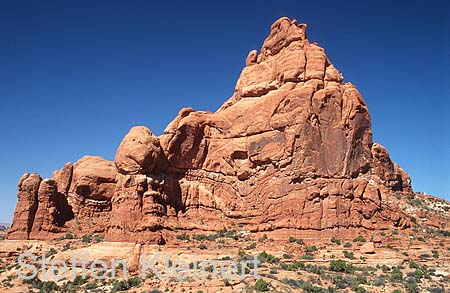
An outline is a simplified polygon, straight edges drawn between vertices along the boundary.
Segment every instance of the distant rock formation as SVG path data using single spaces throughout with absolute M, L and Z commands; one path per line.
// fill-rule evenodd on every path
M 259 53 L 255 50 L 250 51 L 232 97 L 215 113 L 196 111 L 190 108 L 182 109 L 159 138 L 144 126 L 133 127 L 120 144 L 114 162 L 91 156 L 84 157 L 73 165 L 69 163 L 53 174 L 52 178 L 43 180 L 36 174 L 26 174 L 21 178 L 18 188 L 18 202 L 8 239 L 43 239 L 57 237 L 69 232 L 75 234 L 104 233 L 107 240 L 164 243 L 165 234 L 174 229 L 203 230 L 216 230 L 233 224 L 251 231 L 270 231 L 283 228 L 310 231 L 344 231 L 348 229 L 387 229 L 393 227 L 406 228 L 409 224 L 408 219 L 391 200 L 393 193 L 411 193 L 411 188 L 409 175 L 391 160 L 385 148 L 373 142 L 370 116 L 364 99 L 351 83 L 344 83 L 342 74 L 331 64 L 323 49 L 306 38 L 306 25 L 284 17 L 274 23 Z

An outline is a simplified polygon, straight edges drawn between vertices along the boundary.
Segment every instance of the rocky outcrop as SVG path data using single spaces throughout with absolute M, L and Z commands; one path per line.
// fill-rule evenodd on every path
M 114 192 L 116 183 L 116 177 L 117 171 L 113 163 L 100 157 L 85 156 L 74 165 L 73 170 L 72 181 L 69 189 L 69 193 L 88 199 L 101 201 L 102 200 L 111 200 L 113 192 Z
M 116 154 L 115 163 L 118 171 L 124 174 L 145 174 L 152 173 L 161 157 L 161 150 L 158 138 L 146 127 L 141 126 L 137 126 L 132 128 L 124 138 L 119 147 Z
M 33 174 L 25 173 L 19 181 L 18 188 L 18 202 L 15 210 L 13 223 L 9 231 L 8 239 L 28 239 L 28 236 L 31 231 L 34 221 L 38 205 L 38 191 L 40 183 L 42 179 L 39 175 L 34 173 Z
M 57 186 L 55 181 L 51 179 L 45 179 L 39 184 L 38 195 L 38 201 L 37 208 L 32 227 L 30 234 L 30 238 L 35 239 L 43 239 L 47 238 L 49 233 L 58 232 L 57 223 L 61 215 L 60 211 L 61 211 L 58 207 L 59 199 L 59 195 L 57 191 Z
M 308 41 L 305 26 L 287 18 L 281 18 L 275 22 L 259 53 L 255 50 L 250 51 L 231 98 L 215 113 L 196 111 L 190 108 L 182 109 L 159 138 L 144 126 L 133 127 L 119 146 L 114 163 L 98 157 L 85 157 L 73 165 L 69 164 L 53 175 L 53 181 L 40 181 L 39 177 L 19 184 L 18 203 L 10 238 L 39 238 L 46 231 L 45 238 L 64 230 L 76 233 L 104 232 L 109 240 L 163 243 L 165 234 L 174 229 L 187 229 L 214 230 L 231 225 L 239 225 L 250 231 L 268 231 L 282 228 L 313 231 L 336 231 L 355 228 L 375 230 L 393 227 L 404 228 L 409 226 L 408 220 L 392 200 L 391 193 L 411 193 L 410 179 L 406 172 L 392 162 L 386 149 L 372 141 L 371 121 L 366 102 L 353 84 L 343 82 L 343 76 L 331 63 L 322 47 Z M 57 203 L 62 198 L 66 199 L 67 205 Z M 45 186 L 36 191 L 39 184 Z

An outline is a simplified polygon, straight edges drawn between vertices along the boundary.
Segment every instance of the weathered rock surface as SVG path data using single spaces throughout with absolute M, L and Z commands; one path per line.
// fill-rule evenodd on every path
M 70 186 L 69 192 L 80 196 L 87 199 L 98 200 L 111 200 L 115 188 L 117 171 L 113 163 L 100 157 L 86 156 L 73 165 L 73 169 L 72 182 Z
M 132 128 L 126 136 L 125 136 L 118 149 L 115 160 L 115 164 L 120 173 L 127 174 L 140 174 L 151 173 L 157 164 L 161 157 L 161 152 L 159 140 L 147 127 L 141 126 L 137 126 Z
M 69 164 L 53 175 L 53 181 L 41 181 L 38 175 L 24 175 L 19 184 L 18 203 L 9 238 L 20 239 L 46 237 L 66 231 L 85 233 L 89 231 L 104 232 L 109 240 L 164 243 L 164 233 L 172 229 L 187 229 L 214 230 L 231 225 L 240 225 L 251 231 L 268 231 L 282 228 L 315 231 L 327 231 L 359 228 L 372 230 L 408 227 L 409 221 L 393 201 L 392 193 L 411 193 L 410 179 L 406 172 L 392 162 L 385 148 L 373 142 L 370 116 L 364 99 L 352 83 L 344 83 L 342 74 L 331 64 L 323 48 L 309 42 L 306 36 L 306 26 L 288 18 L 281 18 L 275 22 L 259 53 L 255 49 L 249 53 L 232 97 L 215 113 L 196 111 L 190 108 L 182 109 L 160 137 L 156 137 L 146 126 L 133 127 L 120 144 L 114 163 L 98 157 L 85 157 L 73 165 Z M 59 203 L 61 196 L 66 199 L 66 203 Z
M 375 249 L 374 242 L 366 242 L 368 243 L 364 243 L 360 248 L 360 252 L 363 254 L 371 254 L 375 253 Z
M 14 220 L 12 225 L 10 231 L 8 238 L 11 239 L 27 239 L 33 225 L 38 205 L 38 191 L 40 183 L 42 179 L 39 175 L 34 173 L 33 174 L 25 173 L 19 181 L 18 188 L 18 201 L 16 209 L 14 215 Z

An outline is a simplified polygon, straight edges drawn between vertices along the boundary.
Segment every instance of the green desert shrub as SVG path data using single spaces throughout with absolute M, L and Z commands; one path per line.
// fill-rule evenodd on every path
M 279 262 L 279 259 L 272 255 L 267 253 L 265 250 L 258 255 L 258 260 L 262 263 L 266 262 L 272 264 Z
M 94 242 L 99 243 L 99 242 L 103 242 L 104 240 L 104 236 L 100 234 L 95 234 L 93 237 Z
M 90 243 L 92 240 L 92 236 L 90 235 L 83 235 L 82 238 L 82 242 L 85 243 Z
M 331 237 L 331 242 L 335 244 L 340 245 L 341 243 L 342 242 L 338 239 L 334 237 L 332 239 Z
M 256 247 L 256 243 L 251 243 L 253 244 L 250 244 L 244 248 L 247 250 L 255 249 Z
M 254 287 L 254 289 L 258 292 L 268 292 L 269 290 L 269 286 L 271 284 L 267 282 L 262 279 L 258 279 L 255 284 Z
M 304 282 L 301 287 L 304 293 L 319 293 L 326 292 L 323 288 L 315 286 L 309 282 Z
M 296 243 L 300 245 L 303 245 L 304 243 L 303 239 L 293 237 L 289 237 L 288 241 L 291 243 Z
M 360 235 L 360 236 L 357 237 L 353 239 L 353 242 L 367 242 L 366 238 L 364 238 L 364 237 Z
M 137 275 L 126 280 L 122 280 L 120 281 L 114 280 L 112 285 L 112 292 L 117 292 L 129 290 L 132 288 L 138 287 L 141 283 L 141 279 Z
M 209 235 L 199 234 L 197 234 L 193 236 L 194 239 L 200 241 L 206 240 L 209 241 L 214 241 L 217 237 L 217 236 L 213 234 Z
M 403 273 L 400 267 L 393 267 L 391 273 L 390 277 L 390 281 L 394 283 L 399 283 L 403 281 Z
M 344 250 L 343 253 L 345 258 L 352 259 L 356 258 L 354 257 L 354 253 L 352 252 L 350 252 L 346 250 Z
M 183 240 L 187 241 L 190 240 L 190 236 L 184 232 L 180 234 L 178 234 L 176 235 L 176 239 L 179 240 Z
M 355 271 L 355 267 L 353 265 L 349 264 L 343 260 L 331 260 L 330 265 L 330 270 L 335 272 L 339 272 L 352 273 Z
M 216 238 L 230 238 L 236 240 L 238 240 L 239 237 L 236 231 L 234 230 L 228 230 L 228 229 L 224 227 L 224 228 L 216 232 Z

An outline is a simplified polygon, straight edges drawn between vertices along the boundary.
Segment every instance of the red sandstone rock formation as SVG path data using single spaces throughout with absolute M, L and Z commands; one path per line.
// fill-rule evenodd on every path
M 283 17 L 275 22 L 259 53 L 255 49 L 249 53 L 232 97 L 215 113 L 183 109 L 158 138 L 146 126 L 133 127 L 120 144 L 114 163 L 98 157 L 85 157 L 73 165 L 67 164 L 50 179 L 42 181 L 37 174 L 26 174 L 19 182 L 18 202 L 12 227 L 8 237 L 12 239 L 49 238 L 64 232 L 80 233 L 97 232 L 105 233 L 109 240 L 164 243 L 164 232 L 171 229 L 188 229 L 215 230 L 232 224 L 244 226 L 251 231 L 268 231 L 282 228 L 319 231 L 353 228 L 378 229 L 408 226 L 408 220 L 391 199 L 392 192 L 411 193 L 410 178 L 400 167 L 392 162 L 385 148 L 373 143 L 370 116 L 364 99 L 351 83 L 344 83 L 342 74 L 331 64 L 323 49 L 306 38 L 306 25 Z

